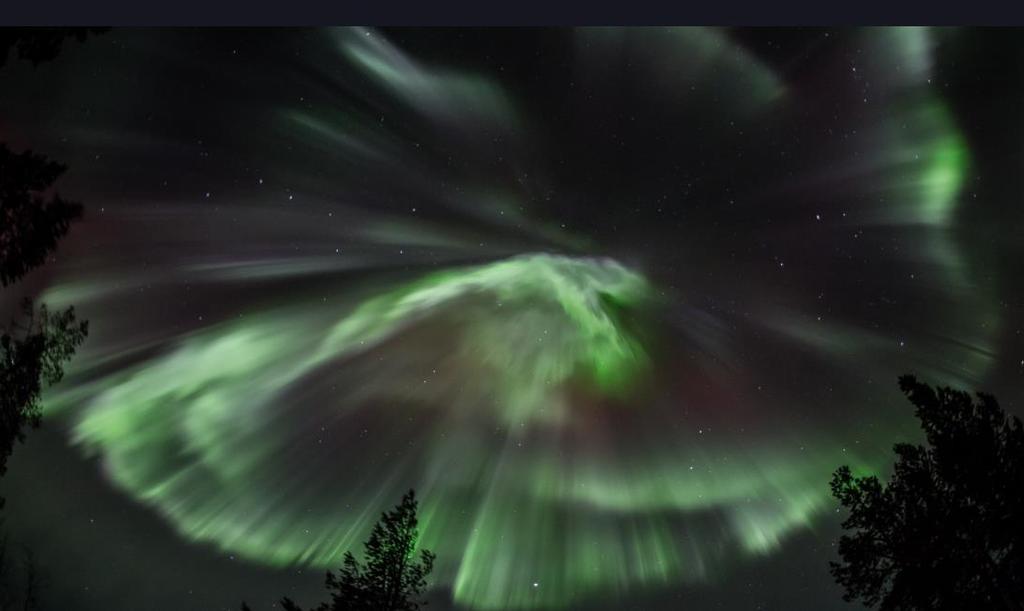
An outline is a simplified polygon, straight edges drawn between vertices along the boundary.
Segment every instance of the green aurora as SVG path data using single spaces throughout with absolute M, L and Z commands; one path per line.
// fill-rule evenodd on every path
M 636 459 L 634 443 L 620 444 L 590 411 L 651 409 L 636 404 L 596 402 L 594 397 L 624 397 L 648 370 L 649 354 L 619 320 L 615 310 L 651 299 L 647 281 L 613 261 L 534 254 L 480 266 L 433 273 L 363 301 L 333 324 L 285 309 L 210 327 L 178 341 L 162 355 L 49 401 L 49 415 L 74 410 L 74 443 L 101 457 L 110 480 L 167 517 L 185 536 L 255 560 L 284 566 L 297 563 L 334 567 L 376 520 L 376 509 L 414 481 L 424 496 L 422 546 L 440 551 L 440 574 L 452 583 L 456 599 L 478 609 L 557 607 L 602 590 L 702 578 L 727 555 L 724 543 L 750 554 L 771 552 L 790 529 L 804 525 L 828 504 L 821 488 L 822 467 L 850 457 L 839 454 L 785 456 L 775 451 L 758 469 L 726 461 L 696 471 L 684 468 L 695 456 L 672 435 L 659 434 L 666 413 L 618 415 L 647 422 L 644 454 Z M 368 421 L 387 426 L 385 448 L 408 447 L 406 453 L 387 452 L 368 468 L 318 474 L 325 465 L 300 466 L 318 455 L 307 446 L 328 444 L 343 452 L 360 443 L 359 423 Z M 315 419 L 280 407 L 294 401 L 295 389 L 317 407 Z M 713 517 L 719 528 L 712 535 L 685 523 L 689 516 L 700 522 Z M 278 472 L 282 459 L 300 469 L 299 473 Z
M 965 142 L 928 75 L 931 30 L 860 30 L 862 71 L 871 74 L 887 111 L 850 120 L 849 139 L 821 153 L 819 167 L 786 183 L 835 195 L 837 202 L 813 201 L 825 213 L 817 219 L 800 209 L 800 221 L 847 237 L 863 227 L 900 238 L 901 250 L 884 250 L 885 268 L 908 278 L 905 303 L 930 303 L 928 317 L 909 314 L 899 337 L 857 312 L 818 308 L 832 272 L 793 281 L 777 300 L 759 298 L 768 273 L 751 265 L 735 317 L 701 311 L 695 288 L 665 281 L 651 263 L 633 265 L 624 247 L 609 255 L 588 232 L 551 220 L 473 168 L 462 182 L 437 179 L 407 143 L 412 117 L 397 127 L 357 105 L 279 109 L 280 128 L 340 169 L 308 178 L 309 193 L 340 195 L 302 210 L 253 203 L 244 216 L 256 230 L 198 221 L 225 243 L 268 248 L 270 255 L 198 256 L 169 261 L 158 273 L 100 253 L 90 266 L 57 274 L 42 298 L 54 307 L 73 302 L 91 319 L 95 332 L 66 382 L 47 396 L 46 417 L 66 425 L 72 444 L 101 463 L 105 478 L 160 515 L 185 539 L 271 566 L 338 567 L 345 552 L 357 548 L 381 512 L 413 486 L 421 500 L 422 546 L 439 553 L 435 581 L 467 609 L 553 609 L 641 589 L 718 580 L 744 558 L 776 552 L 795 531 L 811 532 L 834 507 L 825 484 L 837 464 L 883 475 L 891 442 L 914 434 L 910 416 L 893 418 L 885 393 L 875 403 L 847 401 L 825 414 L 813 407 L 864 381 L 848 379 L 812 397 L 789 389 L 759 395 L 782 360 L 803 376 L 863 366 L 869 383 L 886 384 L 891 373 L 909 365 L 937 381 L 974 384 L 990 366 L 999 317 L 970 276 L 953 229 L 971 158 Z M 672 104 L 688 90 L 667 79 L 666 56 L 686 65 L 686 77 L 725 100 L 705 106 L 752 131 L 765 117 L 798 115 L 803 94 L 721 31 L 685 28 L 644 31 L 583 30 L 572 34 L 581 76 L 602 69 L 608 54 L 629 54 Z M 323 34 L 347 68 L 390 104 L 430 126 L 460 124 L 497 134 L 530 129 L 530 109 L 497 81 L 465 69 L 418 62 L 372 30 L 344 29 Z M 223 315 L 158 328 L 145 318 L 153 276 L 188 284 L 190 292 L 257 287 L 250 295 L 229 302 Z M 372 210 L 353 203 L 367 188 L 345 190 L 365 167 L 403 173 L 394 200 L 433 189 L 449 217 Z M 318 245 L 323 235 L 353 246 L 325 254 L 279 254 L 297 243 Z M 144 304 L 121 320 L 104 309 L 127 294 Z M 697 228 L 689 239 L 667 238 L 680 252 L 706 245 Z M 152 239 L 169 244 L 191 244 L 168 229 Z M 760 360 L 747 356 L 754 337 L 766 347 Z M 727 231 L 747 231 L 742 220 L 726 216 Z M 131 206 L 110 205 L 110 213 L 132 219 Z M 317 288 L 286 290 L 281 281 L 308 282 Z M 344 228 L 327 229 L 327 210 Z

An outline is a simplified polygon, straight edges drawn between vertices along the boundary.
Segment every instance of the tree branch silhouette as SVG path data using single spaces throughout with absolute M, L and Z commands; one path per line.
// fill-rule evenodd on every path
M 908 375 L 900 378 L 900 387 L 912 404 L 925 434 L 926 445 L 899 443 L 893 447 L 897 458 L 891 478 L 885 486 L 876 476 L 855 477 L 848 466 L 839 467 L 832 477 L 831 492 L 849 512 L 841 526 L 848 532 L 839 539 L 838 550 L 841 562 L 830 562 L 830 573 L 844 589 L 844 599 L 887 610 L 934 609 L 1024 609 L 1024 522 L 1024 428 L 1018 418 L 1007 416 L 993 396 L 978 392 L 974 401 L 969 393 L 944 387 L 933 388 Z

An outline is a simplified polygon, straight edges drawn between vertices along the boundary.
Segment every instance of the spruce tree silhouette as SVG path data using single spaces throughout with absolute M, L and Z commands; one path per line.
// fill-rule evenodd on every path
M 834 472 L 831 487 L 833 495 L 849 510 L 837 548 L 842 561 L 830 563 L 831 574 L 845 590 L 843 598 L 888 610 L 1024 609 L 1024 430 L 1018 417 L 1008 418 L 993 396 L 978 392 L 976 403 L 968 393 L 948 388 L 932 388 L 909 375 L 899 378 L 900 387 L 910 400 L 925 432 L 927 446 L 899 443 L 894 448 L 897 457 L 892 476 L 885 486 L 875 477 L 855 477 L 846 465 Z
M 350 552 L 346 554 L 341 568 L 336 575 L 329 571 L 326 576 L 326 587 L 331 593 L 332 601 L 317 606 L 314 611 L 415 611 L 426 604 L 421 600 L 435 557 L 433 553 L 422 549 L 417 562 L 414 554 L 418 537 L 417 502 L 411 489 L 393 510 L 383 513 L 364 545 L 364 559 L 361 564 Z M 300 607 L 287 597 L 280 602 L 284 611 L 301 611 Z

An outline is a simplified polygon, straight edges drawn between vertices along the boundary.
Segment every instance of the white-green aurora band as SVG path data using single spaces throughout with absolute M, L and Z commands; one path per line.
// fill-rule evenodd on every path
M 104 304 L 151 281 L 145 271 L 123 269 L 59 277 L 44 297 L 54 307 L 73 302 L 91 319 L 94 331 L 68 383 L 49 395 L 46 418 L 67 422 L 73 444 L 100 460 L 114 485 L 157 511 L 184 537 L 270 565 L 338 566 L 345 551 L 357 548 L 380 512 L 413 486 L 422 500 L 422 545 L 439 553 L 436 581 L 472 609 L 552 608 L 648 586 L 714 579 L 745 555 L 768 553 L 831 507 L 827 476 L 839 463 L 875 473 L 888 462 L 887 449 L 908 422 L 849 404 L 850 420 L 869 427 L 831 425 L 809 409 L 791 422 L 772 419 L 773 404 L 719 386 L 699 405 L 674 393 L 678 372 L 701 367 L 661 346 L 674 337 L 661 315 L 687 287 L 658 287 L 637 270 L 605 257 L 534 252 L 420 220 L 366 215 L 346 235 L 366 246 L 360 255 L 272 257 L 259 260 L 182 262 L 171 270 L 203 287 L 323 277 L 345 270 L 361 270 L 361 280 L 330 286 L 330 300 L 287 296 L 237 309 L 237 315 L 173 332 L 137 336 L 104 313 Z M 863 31 L 863 65 L 894 109 L 887 119 L 861 126 L 862 155 L 819 171 L 825 183 L 856 184 L 864 204 L 858 219 L 913 237 L 899 259 L 922 271 L 914 294 L 929 301 L 942 320 L 928 320 L 909 358 L 901 358 L 897 340 L 855 320 L 824 319 L 784 304 L 749 304 L 753 322 L 774 340 L 830 367 L 863 366 L 883 385 L 909 365 L 942 381 L 975 381 L 985 374 L 998 319 L 971 284 L 951 228 L 970 159 L 965 143 L 928 80 L 929 31 L 921 29 Z M 582 67 L 611 53 L 634 52 L 655 79 L 677 66 L 693 78 L 730 84 L 739 116 L 770 118 L 769 109 L 794 103 L 783 81 L 718 30 L 662 29 L 647 32 L 579 31 Z M 343 58 L 400 103 L 437 124 L 498 122 L 508 127 L 528 123 L 508 93 L 487 77 L 422 65 L 372 31 L 343 30 L 330 33 Z M 299 110 L 289 110 L 283 120 L 304 137 L 354 163 L 403 165 L 400 137 L 345 118 L 333 123 Z M 586 240 L 531 218 L 498 197 L 467 198 L 448 202 L 463 215 L 514 227 L 571 251 Z M 393 253 L 401 244 L 458 251 L 486 262 L 448 265 L 439 270 L 377 276 L 381 252 Z M 695 319 L 684 331 L 697 336 L 707 361 L 723 362 L 726 379 L 746 375 L 728 356 L 743 348 L 734 334 L 704 332 Z M 724 430 L 701 423 L 729 421 L 736 403 L 765 420 Z M 295 213 L 287 226 L 316 230 L 318 220 Z M 413 168 L 404 177 L 413 190 L 427 178 Z
M 378 509 L 403 487 L 415 484 L 423 496 L 423 546 L 441 552 L 440 576 L 453 584 L 456 598 L 478 608 L 559 606 L 595 590 L 703 578 L 730 546 L 756 553 L 772 550 L 789 529 L 803 525 L 827 503 L 820 484 L 821 466 L 855 458 L 836 451 L 769 452 L 757 464 L 724 461 L 692 470 L 687 467 L 698 455 L 667 424 L 668 413 L 633 401 L 610 402 L 585 397 L 627 397 L 648 368 L 649 355 L 618 319 L 617 309 L 642 306 L 652 290 L 642 278 L 612 261 L 533 254 L 475 267 L 438 272 L 385 291 L 330 321 L 290 307 L 219 324 L 174 342 L 163 355 L 52 399 L 50 411 L 73 410 L 75 444 L 101 456 L 111 481 L 162 512 L 186 536 L 271 564 L 336 565 L 375 521 Z M 642 424 L 643 453 L 602 424 L 605 410 L 619 410 L 615 418 Z M 300 400 L 308 413 L 286 407 Z M 697 526 L 705 519 L 717 525 L 711 530 Z

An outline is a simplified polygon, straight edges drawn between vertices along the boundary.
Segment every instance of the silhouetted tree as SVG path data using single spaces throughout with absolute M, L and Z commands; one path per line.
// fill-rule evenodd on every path
M 23 440 L 26 424 L 35 427 L 39 424 L 38 400 L 44 383 L 51 384 L 61 379 L 63 362 L 68 359 L 87 334 L 87 323 L 76 321 L 73 307 L 54 316 L 43 305 L 36 314 L 27 301 L 24 307 L 25 322 L 13 322 L 0 337 L 0 476 L 4 472 L 15 441 Z M 71 222 L 82 216 L 81 204 L 67 201 L 55 194 L 48 198 L 43 195 L 66 168 L 31 152 L 15 154 L 0 142 L 0 285 L 7 286 L 43 263 L 69 229 Z
M 336 575 L 329 571 L 326 576 L 326 587 L 331 593 L 332 601 L 317 606 L 315 611 L 415 611 L 426 604 L 420 599 L 426 587 L 426 579 L 432 569 L 435 556 L 430 551 L 422 550 L 417 561 L 414 553 L 418 537 L 417 502 L 411 489 L 393 510 L 383 513 L 364 545 L 364 560 L 361 564 L 351 553 L 346 553 L 343 565 Z M 291 599 L 285 598 L 280 602 L 285 611 L 302 611 Z
M 0 542 L 0 611 L 32 611 L 40 608 L 40 593 L 43 583 L 43 577 L 32 551 L 26 546 L 23 550 L 24 555 L 21 565 L 20 579 L 15 579 L 16 575 L 10 570 L 13 568 L 8 555 L 8 541 L 5 535 Z
M 70 358 L 87 334 L 87 322 L 77 322 L 73 307 L 53 315 L 43 305 L 35 314 L 30 303 L 25 301 L 24 320 L 14 322 L 0 334 L 0 476 L 6 471 L 6 464 L 16 441 L 24 440 L 26 427 L 38 427 L 40 416 L 38 403 L 43 385 L 58 382 L 63 374 L 63 363 Z M 47 260 L 72 223 L 82 216 L 82 204 L 66 200 L 51 191 L 55 182 L 65 170 L 65 166 L 30 151 L 15 153 L 0 142 L 0 286 L 7 287 Z M 5 63 L 10 49 L 15 47 L 19 58 L 30 60 L 35 64 L 52 59 L 58 54 L 64 38 L 73 37 L 81 41 L 91 32 L 101 32 L 104 28 L 0 28 L 0 67 Z
M 79 219 L 82 214 L 82 204 L 65 200 L 55 193 L 48 198 L 44 195 L 67 167 L 28 150 L 17 155 L 0 142 L 0 284 L 7 286 L 46 261 L 46 257 L 55 250 L 58 241 L 67 233 L 72 221 Z
M 39 399 L 44 384 L 54 384 L 63 377 L 63 363 L 69 359 L 84 340 L 88 331 L 88 321 L 77 321 L 73 306 L 56 314 L 50 313 L 44 304 L 35 311 L 27 300 L 23 304 L 25 320 L 12 322 L 11 327 L 0 338 L 0 475 L 6 472 L 6 463 L 12 451 L 15 441 L 23 441 L 27 427 L 38 427 L 40 419 Z
M 27 27 L 25 28 L 0 28 L 0 68 L 5 64 L 11 49 L 15 48 L 18 58 L 31 61 L 33 65 L 54 59 L 58 55 L 65 40 L 72 37 L 82 43 L 89 34 L 98 34 L 106 31 L 110 28 L 65 28 Z
M 25 574 L 25 583 L 24 594 L 22 602 L 22 611 L 31 611 L 39 609 L 39 592 L 41 585 L 41 576 L 38 569 L 34 554 L 29 548 L 25 548 L 24 568 Z
M 9 611 L 14 608 L 19 599 L 12 578 L 11 564 L 8 554 L 8 538 L 6 534 L 0 540 L 0 611 Z
M 43 385 L 57 383 L 63 376 L 63 365 L 87 336 L 88 322 L 77 321 L 73 307 L 53 315 L 43 304 L 36 312 L 30 300 L 24 300 L 22 318 L 14 321 L 0 335 L 0 477 L 4 474 L 15 442 L 24 440 L 26 428 L 39 426 L 40 417 L 39 401 Z M 0 286 L 7 287 L 36 267 L 43 264 L 74 221 L 81 217 L 82 205 L 65 200 L 55 193 L 47 195 L 66 167 L 30 151 L 15 153 L 0 142 Z M 4 66 L 13 47 L 19 58 L 31 61 L 33 65 L 53 59 L 60 51 L 64 38 L 73 37 L 82 42 L 89 33 L 99 33 L 109 28 L 0 28 L 0 67 Z M 5 535 L 0 543 L 0 611 L 31 611 L 39 608 L 39 592 L 42 581 L 32 550 L 26 548 L 22 568 L 24 587 L 19 590 L 12 575 Z
M 850 513 L 841 526 L 851 533 L 841 536 L 837 550 L 843 562 L 830 562 L 831 574 L 845 590 L 844 599 L 888 610 L 1024 609 L 1024 430 L 1018 417 L 1008 418 L 993 396 L 979 392 L 975 402 L 968 393 L 947 388 L 934 389 L 908 375 L 900 378 L 900 388 L 913 404 L 926 436 L 927 446 L 899 443 L 894 448 L 897 458 L 890 481 L 884 485 L 875 477 L 854 477 L 848 466 L 840 467 L 831 481 L 832 493 Z

